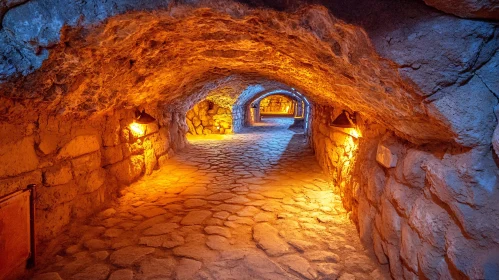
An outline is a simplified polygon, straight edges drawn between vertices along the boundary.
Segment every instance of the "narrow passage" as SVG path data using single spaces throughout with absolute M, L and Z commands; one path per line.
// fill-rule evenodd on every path
M 115 204 L 89 221 L 87 225 L 73 225 L 70 231 L 52 242 L 51 250 L 58 252 L 58 257 L 38 272 L 37 279 L 48 279 L 57 272 L 62 279 L 304 279 L 388 279 L 386 268 L 378 265 L 371 254 L 362 247 L 355 227 L 349 220 L 338 195 L 333 193 L 315 159 L 313 152 L 306 143 L 304 135 L 289 127 L 293 119 L 276 118 L 268 119 L 257 127 L 248 128 L 243 133 L 212 140 L 203 139 L 191 140 L 191 146 L 182 153 L 169 160 L 166 166 L 124 190 L 123 195 Z

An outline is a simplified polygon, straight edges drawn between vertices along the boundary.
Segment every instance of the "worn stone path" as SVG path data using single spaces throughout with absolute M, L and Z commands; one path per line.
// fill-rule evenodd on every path
M 386 268 L 378 265 L 360 243 L 356 229 L 349 220 L 338 195 L 333 193 L 305 140 L 305 136 L 289 129 L 289 119 L 270 119 L 262 126 L 249 129 L 241 134 L 226 136 L 221 140 L 193 140 L 190 148 L 172 159 L 168 165 L 124 190 L 124 195 L 110 208 L 100 213 L 85 225 L 74 225 L 71 231 L 53 242 L 57 256 L 36 273 L 35 279 L 121 279 L 370 279 L 387 279 Z

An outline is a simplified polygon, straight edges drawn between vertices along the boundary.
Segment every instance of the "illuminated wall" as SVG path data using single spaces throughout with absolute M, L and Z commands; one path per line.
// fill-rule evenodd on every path
M 77 117 L 40 115 L 38 127 L 29 124 L 21 125 L 1 125 L 0 129 L 4 137 L 0 137 L 0 161 L 3 162 L 0 167 L 0 197 L 24 188 L 29 184 L 36 184 L 36 224 L 37 240 L 47 240 L 56 235 L 74 218 L 84 218 L 102 207 L 116 196 L 119 189 L 135 181 L 143 175 L 149 174 L 172 155 L 176 149 L 183 147 L 183 140 L 177 135 L 183 128 L 178 125 L 178 117 L 171 115 L 166 119 L 145 125 L 134 123 L 134 110 L 116 110 L 83 121 Z M 146 112 L 161 116 L 154 110 L 154 106 L 150 106 Z
M 260 101 L 260 114 L 294 114 L 294 101 L 288 97 L 283 95 L 271 95 L 266 97 Z
M 222 107 L 212 101 L 204 100 L 195 105 L 192 109 L 187 112 L 186 117 L 186 121 L 188 128 L 188 133 L 192 135 L 223 134 L 229 134 L 233 132 L 232 125 L 233 119 L 231 109 Z
M 331 184 L 341 195 L 344 206 L 350 212 L 349 217 L 357 226 L 361 240 L 367 248 L 373 249 L 379 262 L 389 265 L 393 279 L 417 279 L 421 277 L 427 279 L 493 279 L 496 274 L 493 266 L 488 266 L 497 259 L 497 248 L 493 246 L 482 247 L 480 243 L 486 244 L 496 237 L 497 223 L 489 222 L 495 219 L 493 213 L 494 206 L 486 206 L 486 201 L 493 201 L 496 174 L 485 167 L 495 165 L 492 151 L 489 146 L 468 151 L 451 144 L 418 145 L 399 138 L 394 132 L 372 119 L 357 119 L 359 137 L 350 131 L 331 126 L 331 122 L 342 110 L 341 106 L 331 107 L 315 105 L 312 112 L 312 144 L 320 164 L 329 176 Z M 465 206 L 465 201 L 476 208 Z M 462 166 L 474 166 L 469 169 Z
M 335 108 L 324 106 L 314 106 L 312 112 L 313 116 L 312 127 L 312 143 L 319 163 L 329 177 L 334 188 L 339 191 L 343 200 L 346 209 L 351 211 L 351 193 L 354 186 L 354 170 L 357 157 L 359 142 L 358 138 L 359 134 L 356 129 L 351 129 L 335 128 L 330 125 L 334 118 L 342 111 Z

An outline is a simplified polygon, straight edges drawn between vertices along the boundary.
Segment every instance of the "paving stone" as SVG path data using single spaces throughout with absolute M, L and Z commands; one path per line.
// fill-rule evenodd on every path
M 240 205 L 228 204 L 220 204 L 213 209 L 216 211 L 226 211 L 232 213 L 234 213 L 238 211 L 244 207 Z
M 135 211 L 138 214 L 147 218 L 151 218 L 160 215 L 165 214 L 168 212 L 164 209 L 159 207 L 142 207 L 135 209 Z
M 138 230 L 142 230 L 150 227 L 156 224 L 165 222 L 166 220 L 167 219 L 163 216 L 157 216 L 152 218 L 151 218 L 144 221 L 139 224 L 136 228 Z
M 262 200 L 260 199 L 265 199 L 265 197 L 263 195 L 254 193 L 251 193 L 247 195 L 248 198 L 253 199 Z
M 209 235 L 207 239 L 206 244 L 209 248 L 213 250 L 217 250 L 221 251 L 222 250 L 226 250 L 230 248 L 230 245 L 227 239 L 227 238 L 217 235 Z
M 186 235 L 185 236 L 185 241 L 186 245 L 192 245 L 194 244 L 199 245 L 205 243 L 206 239 L 206 235 L 202 233 L 196 232 L 192 232 Z
M 212 235 L 214 234 L 222 236 L 228 238 L 232 237 L 231 236 L 230 230 L 228 228 L 217 226 L 208 226 L 204 228 L 204 231 L 208 234 Z
M 175 278 L 178 280 L 187 280 L 192 279 L 201 268 L 203 264 L 199 261 L 194 260 L 186 258 L 182 258 L 176 267 L 175 272 Z
M 182 219 L 181 224 L 184 225 L 195 225 L 200 224 L 209 217 L 210 217 L 212 213 L 210 211 L 206 210 L 200 210 L 198 211 L 192 211 L 190 212 Z
M 210 218 L 204 222 L 206 223 L 204 224 L 211 226 L 222 226 L 224 222 L 223 220 L 214 218 Z
M 266 212 L 262 213 L 263 212 L 256 214 L 254 217 L 255 222 L 268 222 L 274 220 L 276 217 L 274 213 L 268 213 Z
M 323 276 L 327 279 L 337 279 L 343 269 L 341 265 L 334 263 L 319 263 L 314 266 L 318 273 Z M 372 278 L 377 280 L 379 278 Z
M 252 218 L 246 217 L 238 217 L 238 218 L 234 220 L 234 222 L 240 224 L 247 225 L 251 226 L 255 224 L 255 222 Z
M 335 263 L 339 262 L 340 261 L 340 257 L 336 254 L 328 251 L 324 251 L 318 250 L 316 251 L 309 251 L 304 253 L 303 256 L 310 261 L 326 262 Z
M 322 232 L 326 231 L 327 228 L 326 227 L 319 224 L 313 223 L 301 223 L 301 225 L 303 228 L 310 229 Z
M 130 246 L 135 245 L 137 244 L 135 240 L 131 239 L 125 239 L 115 242 L 113 242 L 111 248 L 115 250 Z
M 260 194 L 268 198 L 272 198 L 281 199 L 285 198 L 286 196 L 284 193 L 275 191 L 267 191 L 260 193 Z
M 107 242 L 99 239 L 91 239 L 84 242 L 84 246 L 90 250 L 98 250 L 107 249 L 108 247 L 108 246 Z
M 291 213 L 295 213 L 294 214 L 302 212 L 302 210 L 298 208 L 292 206 L 286 205 L 282 205 L 281 207 L 286 211 Z
M 205 244 L 195 245 L 190 244 L 192 245 L 186 245 L 177 247 L 173 249 L 173 254 L 176 256 L 189 258 L 204 262 L 209 262 L 215 260 L 217 257 L 217 253 L 207 248 Z
M 288 244 L 278 236 L 278 231 L 269 224 L 267 223 L 258 223 L 253 228 L 253 239 L 257 242 L 258 246 L 264 250 L 269 256 L 279 256 L 288 253 L 292 252 L 292 250 Z
M 194 208 L 203 206 L 207 204 L 207 202 L 206 200 L 196 199 L 189 199 L 184 202 L 184 206 L 187 208 Z
M 264 200 L 258 200 L 256 201 L 251 201 L 245 204 L 245 205 L 252 206 L 256 206 L 260 207 L 265 205 L 268 202 Z
M 114 228 L 110 228 L 112 229 L 107 229 L 104 234 L 104 236 L 110 238 L 114 238 L 120 236 L 123 232 L 123 230 L 122 229 Z
M 326 223 L 334 221 L 334 216 L 330 215 L 320 215 L 322 216 L 318 216 L 317 219 L 322 223 Z
M 237 215 L 245 217 L 252 217 L 256 215 L 256 214 L 260 212 L 261 211 L 257 208 L 253 206 L 246 206 L 241 210 L 236 213 Z
M 244 204 L 249 202 L 252 201 L 243 196 L 237 196 L 230 199 L 224 201 L 225 203 L 234 204 Z
M 184 238 L 177 233 L 173 232 L 173 233 L 163 235 L 151 236 L 142 237 L 138 240 L 140 245 L 145 245 L 151 247 L 158 247 L 171 248 L 182 245 L 185 243 Z
M 256 276 L 255 279 L 270 279 L 274 280 L 283 279 L 290 279 L 295 278 L 288 275 L 287 276 L 284 270 L 265 255 L 254 251 L 249 251 L 243 260 L 243 264 L 250 273 L 248 274 L 252 275 L 252 274 Z
M 113 272 L 110 276 L 108 280 L 133 280 L 134 276 L 134 272 L 132 270 L 128 269 L 121 269 Z
M 131 247 L 126 247 L 118 250 L 111 254 L 110 259 L 111 263 L 117 266 L 122 267 L 128 267 L 140 260 L 147 255 L 154 252 L 154 248 L 153 248 L 130 246 Z
M 144 259 L 146 260 L 141 261 L 140 266 L 140 273 L 144 279 L 169 279 L 172 275 L 174 271 L 176 265 L 175 260 L 171 257 L 163 259 L 151 258 Z
M 312 250 L 317 249 L 320 247 L 318 245 L 312 242 L 307 241 L 298 239 L 290 239 L 292 240 L 287 240 L 290 245 L 291 245 L 300 252 L 304 252 L 308 250 Z
M 218 218 L 223 220 L 227 218 L 230 214 L 229 212 L 225 211 L 221 211 L 219 212 L 215 212 L 217 213 L 213 214 L 213 217 Z
M 239 224 L 232 221 L 227 221 L 226 223 L 225 221 L 223 225 L 225 226 L 233 229 L 238 228 L 242 226 L 242 224 Z
M 143 235 L 160 235 L 170 233 L 174 231 L 180 227 L 178 224 L 174 223 L 159 223 L 161 224 L 156 224 L 151 227 L 143 232 Z
M 296 272 L 307 279 L 314 279 L 318 276 L 317 275 L 316 271 L 311 267 L 307 260 L 297 255 L 286 255 L 286 256 L 279 257 L 278 262 L 284 266 Z
M 226 200 L 235 197 L 236 195 L 229 193 L 217 193 L 219 194 L 214 194 L 207 197 L 205 198 L 208 200 Z
M 86 280 L 90 279 L 97 280 L 106 280 L 110 272 L 110 269 L 108 265 L 102 264 L 95 264 L 86 268 L 81 272 L 74 275 L 69 279 L 74 280 Z
M 98 260 L 102 261 L 108 258 L 109 254 L 107 251 L 97 251 L 99 252 L 95 252 L 91 254 L 91 256 Z
M 207 189 L 206 187 L 188 187 L 182 192 L 180 193 L 183 195 L 199 195 L 204 193 L 208 190 Z

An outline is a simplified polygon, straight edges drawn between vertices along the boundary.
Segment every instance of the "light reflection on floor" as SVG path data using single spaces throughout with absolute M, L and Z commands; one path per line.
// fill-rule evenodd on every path
M 303 135 L 287 128 L 289 120 L 269 119 L 266 126 L 245 129 L 242 133 L 216 139 L 192 140 L 189 148 L 168 161 L 167 165 L 123 190 L 123 196 L 107 210 L 84 224 L 73 224 L 70 232 L 54 239 L 47 252 L 57 252 L 58 256 L 44 261 L 38 272 L 43 278 L 43 273 L 57 273 L 64 279 L 108 279 L 150 279 L 337 279 L 382 279 L 387 278 L 387 268 L 379 266 L 361 244 L 356 230 L 342 206 L 340 197 L 332 191 Z

